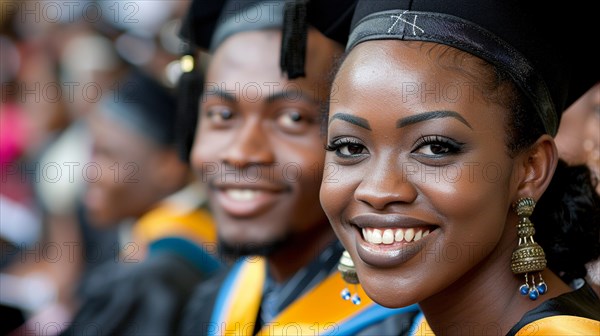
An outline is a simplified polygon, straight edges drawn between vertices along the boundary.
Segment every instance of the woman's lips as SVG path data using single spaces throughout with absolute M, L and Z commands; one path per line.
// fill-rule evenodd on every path
M 358 255 L 363 262 L 374 267 L 379 267 L 386 268 L 398 266 L 407 261 L 419 253 L 426 245 L 429 240 L 433 239 L 437 236 L 438 226 L 410 217 L 394 215 L 379 215 L 370 214 L 353 217 L 349 222 L 356 229 L 351 231 L 353 231 Z

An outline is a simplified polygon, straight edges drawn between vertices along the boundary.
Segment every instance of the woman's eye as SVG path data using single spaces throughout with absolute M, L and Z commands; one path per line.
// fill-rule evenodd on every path
M 340 139 L 342 140 L 337 140 L 326 146 L 325 150 L 333 152 L 339 157 L 344 158 L 349 158 L 358 157 L 368 153 L 367 148 L 356 140 L 352 139 Z
M 422 136 L 417 142 L 415 146 L 416 149 L 412 151 L 414 153 L 426 156 L 437 156 L 450 155 L 458 153 L 462 150 L 463 144 L 446 137 L 438 136 Z
M 338 150 L 340 154 L 344 155 L 345 156 L 352 156 L 356 155 L 363 154 L 365 153 L 365 149 L 362 145 L 356 144 L 348 144 L 346 145 L 340 146 Z
M 420 147 L 416 152 L 421 154 L 430 155 L 439 155 L 449 153 L 452 151 L 449 147 L 442 144 L 430 144 Z

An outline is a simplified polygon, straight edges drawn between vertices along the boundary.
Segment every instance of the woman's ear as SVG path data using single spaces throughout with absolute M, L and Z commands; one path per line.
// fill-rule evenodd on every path
M 538 201 L 551 181 L 558 162 L 558 152 L 553 138 L 546 134 L 540 137 L 530 148 L 518 156 L 520 168 L 520 179 L 518 187 L 518 197 L 531 197 Z

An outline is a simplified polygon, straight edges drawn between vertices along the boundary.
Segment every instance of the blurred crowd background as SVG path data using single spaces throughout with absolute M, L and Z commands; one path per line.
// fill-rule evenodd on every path
M 130 223 L 145 211 L 143 202 L 150 203 L 156 200 L 144 199 L 143 194 L 161 194 L 150 188 L 134 192 L 121 190 L 111 192 L 124 194 L 111 213 L 102 208 L 102 197 L 91 191 L 94 185 L 111 184 L 107 189 L 125 181 L 125 188 L 148 187 L 136 157 L 122 153 L 121 157 L 110 151 L 110 144 L 94 145 L 94 136 L 122 143 L 120 150 L 147 154 L 134 131 L 117 123 L 93 121 L 100 129 L 93 132 L 88 121 L 109 99 L 119 105 L 127 94 L 127 78 L 142 78 L 135 90 L 156 99 L 169 114 L 175 114 L 174 100 L 156 98 L 156 83 L 173 95 L 181 72 L 179 58 L 185 46 L 178 36 L 181 18 L 189 6 L 188 0 L 100 1 L 1 1 L 0 5 L 0 77 L 2 86 L 0 112 L 0 160 L 1 170 L 0 211 L 1 215 L 0 228 L 1 257 L 0 264 L 0 334 L 5 334 L 27 320 L 30 334 L 50 334 L 60 332 L 73 315 L 79 294 L 85 290 L 87 276 L 99 265 L 106 263 L 138 262 L 143 256 L 143 245 L 132 236 Z M 190 174 L 179 166 L 180 181 L 189 182 Z M 140 135 L 155 139 L 158 135 L 142 130 Z M 157 122 L 166 122 L 161 116 Z
M 58 334 L 76 311 L 79 295 L 88 283 L 88 277 L 99 264 L 137 262 L 143 258 L 144 245 L 131 231 L 131 223 L 147 210 L 145 204 L 135 204 L 147 194 L 163 196 L 157 191 L 191 184 L 194 176 L 184 167 L 170 167 L 174 185 L 153 188 L 143 181 L 145 168 L 154 164 L 140 162 L 134 153 L 145 153 L 144 143 L 135 137 L 134 131 L 114 123 L 94 133 L 88 121 L 107 99 L 119 103 L 124 94 L 124 81 L 133 71 L 154 81 L 173 95 L 182 72 L 179 59 L 186 46 L 178 37 L 181 19 L 189 5 L 189 0 L 19 1 L 1 0 L 0 35 L 0 77 L 2 86 L 0 108 L 0 165 L 1 173 L 0 208 L 0 308 L 0 334 L 5 334 L 24 323 L 31 334 Z M 565 114 L 558 139 L 560 154 L 572 164 L 587 164 L 600 177 L 600 83 Z M 90 190 L 107 179 L 114 181 L 129 181 L 129 187 L 147 187 L 136 191 L 114 191 L 125 196 L 112 198 L 120 203 L 109 205 L 113 210 L 122 207 L 119 213 L 102 213 L 100 197 Z M 94 144 L 94 135 L 110 140 L 121 139 L 119 147 L 134 146 L 120 157 L 107 155 L 108 149 Z M 155 97 L 154 90 L 141 85 L 143 94 Z M 597 267 L 591 275 L 600 275 Z M 202 195 L 201 185 L 195 194 Z M 156 199 L 146 199 L 148 205 Z M 91 125 L 103 125 L 97 121 Z

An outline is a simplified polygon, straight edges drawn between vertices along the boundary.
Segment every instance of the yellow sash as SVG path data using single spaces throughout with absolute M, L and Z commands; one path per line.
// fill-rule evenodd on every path
M 191 210 L 193 211 L 179 209 L 176 205 L 164 204 L 147 213 L 138 220 L 134 226 L 133 231 L 134 240 L 142 246 L 146 246 L 155 241 L 167 237 L 178 237 L 185 238 L 201 246 L 207 243 L 215 243 L 216 239 L 216 229 L 211 216 L 206 210 L 200 208 Z
M 558 315 L 556 316 L 546 317 L 528 324 L 522 328 L 517 332 L 516 336 L 543 336 L 582 335 L 593 335 L 600 336 L 600 321 L 593 320 L 586 318 L 576 316 L 564 315 Z
M 382 320 L 391 315 L 417 310 L 413 306 L 400 309 L 388 309 L 375 304 L 366 294 L 360 286 L 355 287 L 362 300 L 361 305 L 355 305 L 341 298 L 340 292 L 346 285 L 338 272 L 333 272 L 330 276 L 292 303 L 270 322 L 264 325 L 258 334 L 262 336 L 273 335 L 311 335 L 336 334 L 365 327 Z M 261 302 L 266 270 L 265 260 L 261 258 L 250 258 L 241 262 L 233 272 L 237 272 L 237 277 L 226 280 L 222 291 L 225 295 L 217 298 L 217 302 L 208 334 L 213 335 L 252 335 Z
M 546 317 L 528 324 L 519 330 L 515 336 L 555 336 L 580 335 L 591 336 L 593 335 L 600 336 L 600 321 L 593 320 L 581 317 L 565 315 L 558 315 L 556 316 Z M 418 329 L 412 334 L 415 336 L 430 336 L 435 335 L 424 318 L 421 318 Z

